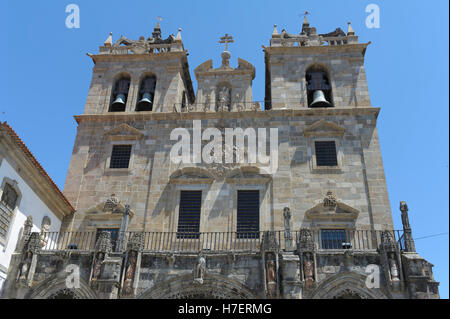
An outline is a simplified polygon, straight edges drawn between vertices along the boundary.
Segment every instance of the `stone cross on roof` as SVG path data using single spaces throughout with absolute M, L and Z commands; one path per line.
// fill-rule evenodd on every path
M 225 36 L 221 37 L 219 43 L 225 43 L 225 51 L 228 51 L 228 43 L 234 43 L 234 40 L 232 36 L 231 35 L 225 34 Z

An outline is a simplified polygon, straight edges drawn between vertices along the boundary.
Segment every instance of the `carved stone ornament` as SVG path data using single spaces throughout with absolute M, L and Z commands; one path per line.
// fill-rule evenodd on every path
M 127 244 L 127 250 L 129 251 L 133 251 L 140 252 L 143 250 L 144 246 L 144 233 L 133 233 L 132 235 L 131 233 L 129 240 Z
M 389 252 L 393 252 L 397 251 L 397 244 L 394 240 L 392 232 L 387 230 L 381 232 L 381 243 L 382 249 Z
M 106 200 L 103 210 L 105 212 L 112 212 L 117 208 L 119 201 L 115 194 L 112 194 L 111 197 Z
M 30 252 L 34 254 L 38 253 L 41 249 L 41 234 L 37 232 L 32 232 L 28 240 L 25 245 L 25 251 Z
M 303 251 L 314 251 L 315 246 L 314 243 L 312 234 L 310 230 L 305 228 L 301 228 L 299 233 L 298 250 Z
M 333 208 L 337 206 L 337 199 L 335 195 L 334 195 L 332 191 L 328 191 L 325 198 L 324 197 L 323 203 L 324 207 L 333 207 Z
M 112 251 L 111 234 L 110 232 L 101 232 L 96 242 L 95 249 L 96 252 L 110 253 Z
M 315 283 L 314 272 L 315 274 L 314 267 L 315 267 L 313 254 L 308 252 L 304 254 L 303 259 L 303 269 L 305 277 L 306 287 L 309 288 L 313 287 L 314 281 Z
M 263 233 L 262 237 L 261 250 L 264 251 L 277 251 L 279 250 L 279 246 L 276 239 L 276 235 L 275 232 L 267 231 Z

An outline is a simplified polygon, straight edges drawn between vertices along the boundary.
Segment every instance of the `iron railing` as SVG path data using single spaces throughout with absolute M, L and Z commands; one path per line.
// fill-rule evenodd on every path
M 258 232 L 206 232 L 184 233 L 174 232 L 143 232 L 143 250 L 147 252 L 229 252 L 256 252 L 260 250 L 265 231 Z M 311 236 L 316 250 L 321 251 L 339 250 L 373 251 L 377 250 L 381 243 L 381 231 L 361 230 L 311 230 Z M 50 232 L 45 234 L 42 250 L 48 251 L 67 250 L 91 251 L 95 249 L 96 232 Z M 295 249 L 300 239 L 300 231 L 288 232 L 282 231 L 271 232 L 281 250 L 291 246 Z M 122 232 L 112 244 L 113 250 L 120 253 L 125 250 L 130 239 L 135 232 Z M 391 233 L 392 238 L 400 243 L 402 237 L 400 231 L 393 231 Z

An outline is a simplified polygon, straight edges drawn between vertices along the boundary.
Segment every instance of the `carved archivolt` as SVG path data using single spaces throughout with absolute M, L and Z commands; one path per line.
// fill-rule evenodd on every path
M 80 278 L 80 288 L 68 289 L 67 287 L 66 278 L 69 273 L 64 273 L 63 276 L 57 275 L 53 276 L 47 280 L 45 280 L 37 285 L 28 295 L 27 299 L 53 299 L 66 296 L 75 299 L 99 299 L 98 295 L 96 294 L 82 278 Z
M 332 276 L 321 282 L 315 290 L 309 294 L 309 299 L 330 299 L 351 297 L 353 299 L 357 298 L 364 299 L 386 299 L 387 297 L 381 289 L 372 288 L 372 289 L 367 288 L 365 282 L 367 278 L 366 276 L 352 272 L 345 273 L 342 273 Z
M 258 295 L 237 281 L 220 275 L 210 274 L 205 274 L 202 285 L 195 284 L 192 279 L 192 274 L 180 276 L 157 284 L 140 295 L 137 299 L 257 299 Z

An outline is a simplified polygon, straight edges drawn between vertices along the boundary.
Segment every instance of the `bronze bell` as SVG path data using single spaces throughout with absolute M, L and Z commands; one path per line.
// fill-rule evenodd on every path
M 125 107 L 126 103 L 126 98 L 124 94 L 117 94 L 115 101 L 112 103 L 111 107 L 114 109 L 121 109 Z
M 151 110 L 152 108 L 153 102 L 151 94 L 147 92 L 143 94 L 142 98 L 138 103 L 138 110 Z
M 314 93 L 313 97 L 313 101 L 310 105 L 310 107 L 332 107 L 332 104 L 330 103 L 326 100 L 324 92 L 321 90 L 316 90 Z

